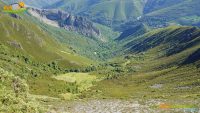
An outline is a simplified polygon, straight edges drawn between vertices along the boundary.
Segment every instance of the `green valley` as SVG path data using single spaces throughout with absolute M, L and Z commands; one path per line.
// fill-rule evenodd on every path
M 26 12 L 18 14 L 10 13 L 6 13 L 0 10 L 0 113 L 79 113 L 103 113 L 107 112 L 114 113 L 152 113 L 156 112 L 161 113 L 166 113 L 199 112 L 200 102 L 200 35 L 198 5 L 198 0 L 179 0 L 175 1 L 171 0 L 166 1 L 162 0 L 79 0 L 55 0 L 51 1 L 47 0 L 39 0 L 28 3 Z M 4 2 L 0 2 L 0 9 L 10 1 Z
M 125 67 L 121 72 L 119 72 L 121 76 L 113 77 L 118 79 L 113 79 L 109 77 L 108 79 L 98 83 L 98 85 L 91 90 L 95 90 L 100 89 L 102 92 L 102 98 L 107 98 L 111 97 L 118 98 L 138 98 L 149 99 L 153 98 L 164 99 L 174 98 L 179 99 L 186 98 L 195 99 L 199 99 L 199 60 L 197 60 L 199 57 L 199 38 L 200 29 L 195 27 L 184 27 L 170 26 L 172 27 L 164 28 L 160 29 L 151 31 L 137 38 L 128 38 L 133 40 L 128 41 L 124 46 L 127 50 L 127 56 L 117 58 L 111 62 L 120 62 L 114 66 L 118 65 L 120 68 Z M 189 37 L 187 32 L 191 32 Z M 191 61 L 193 62 L 188 62 L 188 58 Z M 188 38 L 185 37 L 188 36 Z

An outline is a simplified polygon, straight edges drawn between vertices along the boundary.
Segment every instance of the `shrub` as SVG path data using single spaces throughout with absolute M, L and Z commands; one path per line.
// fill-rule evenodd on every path
M 42 109 L 39 104 L 34 98 L 30 97 L 30 94 L 28 93 L 29 89 L 28 86 L 25 81 L 18 77 L 13 75 L 13 74 L 3 70 L 3 69 L 0 68 L 0 112 L 7 113 L 38 113 L 43 111 L 43 107 Z

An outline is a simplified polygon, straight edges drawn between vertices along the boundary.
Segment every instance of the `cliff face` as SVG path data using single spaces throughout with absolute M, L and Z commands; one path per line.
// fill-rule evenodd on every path
M 53 10 L 43 9 L 29 8 L 28 12 L 33 16 L 34 16 L 45 23 L 53 26 L 63 28 L 67 30 L 76 32 L 88 37 L 96 38 L 100 37 L 100 31 L 95 27 L 94 27 L 93 23 L 85 18 L 81 17 L 82 16 L 77 16 L 70 14 L 70 13 L 59 10 Z

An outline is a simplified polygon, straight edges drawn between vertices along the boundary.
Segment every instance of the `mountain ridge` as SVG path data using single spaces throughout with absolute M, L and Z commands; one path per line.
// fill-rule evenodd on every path
M 147 26 L 148 25 L 155 27 L 164 26 L 170 24 L 192 25 L 199 25 L 199 18 L 194 16 L 196 15 L 200 15 L 195 11 L 198 11 L 198 6 L 194 6 L 198 4 L 198 0 L 192 0 L 194 1 L 186 0 L 169 1 L 157 0 L 139 0 L 135 1 L 129 0 L 125 1 L 121 0 L 116 1 L 110 0 L 112 1 L 92 1 L 92 2 L 88 0 L 84 1 L 74 0 L 76 1 L 58 1 L 62 3 L 59 4 L 51 5 L 47 8 L 59 8 L 73 13 L 76 14 L 84 16 L 95 22 L 106 25 L 110 27 L 115 28 L 122 27 L 119 25 L 123 25 L 125 23 L 133 21 L 133 22 L 137 23 L 141 21 L 144 23 L 148 22 Z M 149 24 L 150 21 L 154 22 L 157 26 Z M 182 14 L 181 11 L 185 11 Z M 82 5 L 79 4 L 81 1 Z M 160 22 L 161 23 L 156 23 L 156 22 Z M 171 21 L 174 20 L 176 21 Z
M 72 14 L 59 10 L 45 10 L 32 8 L 28 8 L 28 12 L 33 16 L 37 18 L 47 24 L 51 25 L 55 27 L 58 27 L 63 28 L 69 31 L 72 31 L 77 32 L 85 36 L 93 38 L 100 38 L 101 40 L 101 35 L 99 30 L 96 28 L 95 27 L 92 22 L 91 22 L 85 18 L 72 15 Z
M 119 0 L 114 0 L 108 1 L 104 0 L 98 1 L 92 1 L 88 0 L 84 1 L 77 0 L 73 1 L 72 0 L 70 1 L 63 1 L 59 4 L 57 4 L 47 7 L 48 8 L 59 8 L 59 7 L 63 10 L 64 10 L 77 14 L 83 15 L 87 17 L 96 22 L 110 26 L 111 26 L 118 22 L 122 22 L 127 19 L 137 18 L 138 17 L 142 15 L 142 10 L 139 8 L 142 7 L 144 5 L 145 1 L 141 0 L 132 1 L 128 0 L 129 1 Z M 128 10 L 131 8 L 135 8 L 135 10 Z M 81 1 L 82 5 L 79 4 Z

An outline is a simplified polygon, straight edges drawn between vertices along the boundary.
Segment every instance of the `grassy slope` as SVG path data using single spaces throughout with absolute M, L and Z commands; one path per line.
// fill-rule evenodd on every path
M 63 44 L 53 38 L 52 34 L 47 32 L 31 20 L 28 16 L 23 14 L 18 14 L 23 19 L 17 19 L 12 17 L 8 14 L 4 13 L 1 13 L 0 18 L 1 23 L 0 24 L 0 34 L 1 32 L 0 41 L 0 67 L 10 72 L 13 72 L 16 76 L 20 76 L 22 78 L 26 79 L 28 84 L 30 87 L 30 93 L 35 94 L 53 96 L 58 96 L 62 91 L 63 93 L 70 92 L 66 89 L 67 85 L 66 82 L 60 81 L 49 77 L 58 73 L 62 73 L 71 69 L 77 69 L 83 68 L 89 65 L 95 63 L 89 59 L 81 56 L 76 53 L 66 44 Z M 47 89 L 39 92 L 35 91 L 34 88 L 40 87 Z M 68 38 L 76 36 L 72 33 L 71 35 L 66 35 Z M 53 84 L 53 87 L 52 87 L 48 84 Z
M 172 24 L 176 23 L 184 25 L 199 25 L 200 18 L 198 17 L 199 13 L 199 11 L 198 13 L 199 7 L 198 8 L 199 1 L 197 0 L 175 0 L 177 1 L 171 0 L 148 0 L 145 4 L 144 0 L 104 0 L 96 1 L 98 0 L 93 1 L 89 0 L 70 0 L 64 1 L 66 0 L 61 0 L 52 5 L 48 6 L 48 8 L 60 8 L 62 9 L 76 14 L 83 15 L 98 23 L 102 23 L 108 26 L 110 26 L 114 28 L 118 28 L 119 27 L 119 23 L 123 25 L 124 22 L 135 21 L 137 17 L 141 16 L 146 17 L 143 21 L 145 24 L 146 22 L 152 26 L 160 26 L 160 24 L 164 24 L 166 22 Z M 157 25 L 152 25 L 152 24 L 156 24 Z M 160 21 L 161 23 L 158 22 Z
M 154 60 L 153 59 L 150 67 L 153 69 L 163 69 L 176 65 L 182 65 L 181 63 L 185 61 L 188 56 L 194 53 L 199 48 L 199 44 L 200 36 L 199 38 L 200 33 L 200 29 L 195 27 L 182 27 L 172 26 L 170 27 L 164 28 L 152 31 L 143 35 L 144 36 L 139 37 L 139 39 L 135 38 L 134 40 L 129 42 L 126 46 L 127 47 L 128 47 L 130 51 L 136 54 L 139 53 L 143 52 L 149 54 L 151 58 L 158 59 L 158 58 L 163 62 L 154 62 Z M 149 69 L 149 64 L 148 66 L 144 66 Z
M 163 7 L 157 10 L 153 11 L 153 12 L 148 14 L 148 15 L 152 15 L 153 16 L 158 15 L 162 13 L 162 15 L 164 15 L 168 13 L 173 19 L 173 17 L 177 17 L 181 15 L 183 16 L 191 14 L 198 14 L 198 11 L 197 11 L 199 8 L 197 4 L 199 4 L 199 1 L 197 0 L 182 0 L 184 1 L 177 3 L 179 4 L 175 4 L 171 6 L 170 5 L 166 5 L 166 7 Z M 172 10 L 174 11 L 172 14 Z M 175 9 L 177 10 L 174 10 Z
M 168 7 L 172 7 L 170 6 L 176 5 L 182 2 L 187 1 L 185 0 L 175 0 L 177 1 L 171 0 L 166 0 L 168 1 L 164 0 L 148 0 L 146 4 L 145 3 L 144 13 L 147 13 L 162 9 Z
M 142 15 L 144 3 L 140 0 L 118 0 L 112 0 L 108 1 L 106 0 L 96 1 L 84 0 L 86 1 L 78 0 L 70 0 L 68 1 L 64 1 L 51 6 L 51 8 L 60 8 L 69 11 L 73 12 L 73 13 L 86 15 L 92 19 L 98 22 L 110 24 L 109 22 L 112 21 L 120 22 L 125 21 L 128 19 L 136 18 L 137 17 L 141 15 Z
M 97 27 L 100 31 L 102 35 L 102 37 L 106 37 L 104 38 L 105 40 L 105 42 L 111 42 L 112 41 L 120 35 L 120 32 L 116 31 L 115 31 L 111 28 L 101 24 L 95 23 L 95 25 L 94 23 L 95 27 Z
M 30 16 L 29 17 L 28 19 L 32 20 L 35 24 L 40 25 L 40 27 L 51 35 L 53 36 L 53 38 L 60 42 L 64 45 L 67 45 L 70 50 L 74 51 L 74 52 L 86 57 L 89 58 L 96 60 L 105 60 L 105 58 L 110 57 L 110 54 L 108 53 L 112 53 L 113 47 L 109 47 L 111 46 L 115 46 L 116 44 L 112 41 L 114 41 L 113 37 L 116 37 L 120 34 L 117 32 L 115 32 L 110 28 L 103 25 L 97 24 L 95 23 L 94 25 L 100 30 L 102 39 L 104 40 L 100 41 L 98 40 L 87 38 L 89 37 L 85 37 L 77 33 L 73 32 L 67 31 L 64 29 L 57 28 L 49 25 L 47 25 Z M 106 55 L 103 53 L 107 52 L 108 54 Z
M 200 15 L 200 13 L 198 11 L 199 9 L 198 4 L 200 3 L 199 0 L 187 0 L 180 2 L 171 6 L 171 5 L 166 6 L 168 7 L 163 7 L 158 10 L 156 10 L 147 14 L 147 16 L 154 17 L 162 17 L 167 19 L 168 21 L 182 23 L 180 24 L 187 25 L 195 25 L 199 23 L 200 19 L 199 20 L 198 15 Z
M 35 25 L 34 24 L 23 19 L 15 19 L 5 14 L 3 14 L 1 18 L 1 28 L 0 30 L 2 34 L 0 38 L 1 38 L 1 43 L 6 46 L 15 50 L 16 49 L 22 52 L 27 55 L 28 55 L 35 60 L 42 62 L 48 62 L 57 60 L 59 62 L 66 62 L 62 65 L 69 66 L 76 66 L 77 64 L 84 65 L 89 63 L 85 62 L 83 57 L 80 57 L 74 54 L 66 47 L 61 45 L 61 44 L 53 39 L 53 38 L 40 28 Z M 10 43 L 16 43 L 21 46 L 20 47 L 21 49 L 18 48 L 13 44 Z M 69 63 L 71 62 L 78 62 L 76 63 Z M 85 61 L 90 61 L 88 60 L 87 60 Z
M 0 66 L 9 71 L 13 72 L 17 75 L 27 79 L 27 81 L 30 87 L 30 91 L 32 94 L 45 95 L 57 97 L 61 94 L 74 93 L 78 93 L 77 84 L 69 84 L 64 81 L 58 80 L 49 76 L 55 74 L 64 72 L 65 70 L 69 71 L 72 69 L 80 69 L 95 63 L 88 59 L 77 54 L 80 54 L 97 59 L 97 57 L 102 57 L 103 60 L 105 56 L 100 53 L 112 50 L 108 48 L 107 49 L 108 45 L 104 46 L 104 42 L 99 42 L 77 34 L 72 32 L 46 25 L 27 15 L 22 14 L 18 15 L 23 19 L 16 19 L 11 17 L 7 14 L 2 14 L 0 19 L 1 21 L 1 26 L 0 30 L 2 34 L 1 39 L 0 52 L 1 50 L 1 64 Z M 118 35 L 118 33 L 106 34 L 105 30 L 113 31 L 105 26 L 96 25 L 103 30 L 103 35 L 107 40 L 114 40 L 110 37 Z M 58 66 L 53 64 L 53 60 Z M 97 52 L 96 57 L 94 52 Z
M 121 40 L 125 41 L 123 40 L 129 40 L 129 36 L 131 40 L 133 38 L 131 37 L 136 37 L 141 35 L 144 34 L 149 31 L 149 29 L 147 25 L 143 24 L 139 25 L 138 25 L 128 28 L 128 29 L 123 31 L 121 34 L 116 40 L 120 41 Z
M 199 0 L 175 0 L 177 1 L 171 0 L 148 0 L 143 8 L 142 18 L 138 20 L 135 20 L 133 19 L 125 23 L 122 23 L 119 28 L 119 26 L 115 26 L 114 28 L 119 30 L 123 30 L 129 28 L 130 28 L 135 25 L 141 24 L 145 24 L 152 28 L 158 28 L 165 27 L 169 25 L 179 25 L 195 26 L 199 26 L 200 24 L 200 20 L 199 16 L 200 14 L 198 10 L 199 10 L 198 3 L 199 5 Z
M 85 93 L 84 96 L 91 96 L 105 98 L 121 98 L 160 99 L 185 99 L 185 100 L 189 99 L 194 100 L 198 99 L 200 95 L 199 92 L 200 79 L 199 76 L 200 69 L 199 68 L 200 63 L 199 58 L 198 48 L 200 48 L 199 44 L 200 36 L 199 38 L 200 32 L 199 28 L 189 27 L 181 27 L 174 26 L 165 28 L 152 31 L 143 35 L 141 39 L 134 38 L 132 45 L 129 49 L 131 49 L 131 53 L 125 57 L 117 58 L 112 61 L 116 64 L 124 68 L 122 73 L 120 73 L 121 76 L 116 77 L 106 80 L 100 82 L 88 92 Z M 196 60 L 189 63 L 184 64 L 182 63 L 186 61 L 191 60 L 191 56 L 196 56 Z

